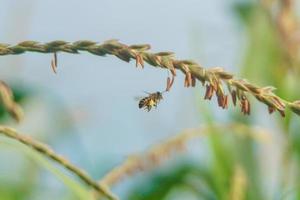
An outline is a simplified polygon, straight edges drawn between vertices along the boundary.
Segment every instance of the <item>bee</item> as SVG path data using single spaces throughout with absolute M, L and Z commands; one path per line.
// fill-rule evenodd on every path
M 152 93 L 148 93 L 147 92 L 148 96 L 141 99 L 140 99 L 139 103 L 139 107 L 140 109 L 143 108 L 149 112 L 154 106 L 156 108 L 159 102 L 163 99 L 162 92 L 157 91 L 157 92 Z

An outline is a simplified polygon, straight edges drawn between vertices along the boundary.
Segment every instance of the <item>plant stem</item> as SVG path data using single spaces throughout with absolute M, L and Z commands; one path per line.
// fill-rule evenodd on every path
M 112 200 L 116 200 L 117 198 L 106 187 L 99 184 L 91 178 L 81 169 L 77 167 L 70 162 L 68 160 L 54 152 L 50 147 L 25 135 L 19 134 L 18 132 L 11 128 L 3 126 L 0 126 L 0 134 L 22 143 L 27 146 L 38 152 L 44 156 L 54 161 L 68 170 L 74 174 L 89 186 L 91 187 L 103 196 L 104 196 L 108 199 Z
M 228 96 L 223 88 L 223 87 L 227 85 L 229 93 L 234 94 L 234 105 L 236 100 L 240 101 L 241 110 L 245 114 L 250 114 L 250 103 L 245 94 L 249 94 L 253 96 L 259 101 L 268 106 L 270 114 L 271 112 L 278 111 L 284 118 L 286 106 L 290 108 L 292 112 L 300 115 L 300 101 L 291 102 L 283 99 L 273 93 L 275 88 L 269 86 L 267 87 L 259 87 L 242 79 L 237 79 L 231 74 L 218 67 L 206 69 L 196 62 L 188 60 L 176 60 L 173 52 L 166 52 L 152 53 L 148 51 L 150 49 L 150 45 L 146 44 L 129 46 L 121 43 L 116 40 L 111 40 L 107 41 L 102 44 L 93 41 L 83 40 L 72 43 L 58 40 L 43 44 L 36 41 L 28 41 L 22 42 L 14 46 L 0 43 L 0 55 L 12 55 L 21 54 L 27 52 L 50 53 L 57 54 L 58 52 L 62 52 L 76 54 L 83 50 L 98 56 L 113 55 L 124 61 L 128 62 L 132 59 L 136 59 L 136 66 L 140 66 L 144 67 L 144 62 L 146 62 L 152 66 L 167 69 L 172 72 L 173 78 L 176 74 L 176 69 L 182 71 L 186 76 L 184 84 L 186 87 L 195 86 L 196 79 L 204 85 L 208 86 L 209 91 L 206 96 L 206 99 L 210 99 L 214 93 L 218 96 L 218 105 L 224 109 L 228 107 Z

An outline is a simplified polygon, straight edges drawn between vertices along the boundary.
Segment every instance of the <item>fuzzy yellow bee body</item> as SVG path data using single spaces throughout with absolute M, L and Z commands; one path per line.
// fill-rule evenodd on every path
M 158 103 L 163 99 L 162 93 L 160 92 L 156 92 L 154 93 L 148 93 L 150 94 L 146 97 L 142 98 L 139 102 L 139 108 L 144 108 L 149 112 L 153 107 L 157 107 Z

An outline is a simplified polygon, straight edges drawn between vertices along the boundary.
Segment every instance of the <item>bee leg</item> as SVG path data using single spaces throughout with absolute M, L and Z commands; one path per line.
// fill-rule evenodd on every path
M 149 112 L 151 110 L 151 106 L 147 105 L 146 110 Z

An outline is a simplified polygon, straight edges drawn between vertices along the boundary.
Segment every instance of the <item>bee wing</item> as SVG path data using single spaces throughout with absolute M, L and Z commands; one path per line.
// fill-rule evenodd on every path
M 145 98 L 145 96 L 137 96 L 133 98 L 137 101 L 143 100 L 141 99 Z M 148 95 L 149 95 L 153 94 L 145 91 L 144 91 L 142 91 Z
M 139 101 L 145 97 L 142 96 L 138 96 L 134 97 L 135 102 L 136 101 Z
M 149 95 L 150 95 L 153 94 L 146 91 L 142 91 L 145 93 Z

